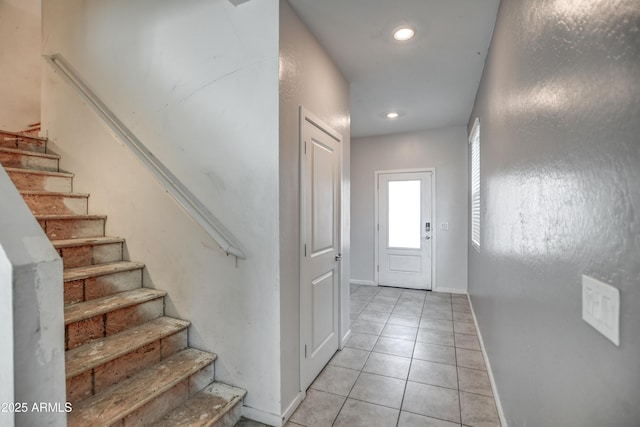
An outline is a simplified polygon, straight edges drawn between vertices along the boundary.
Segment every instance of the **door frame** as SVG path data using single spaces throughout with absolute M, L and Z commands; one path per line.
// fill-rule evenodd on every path
M 411 168 L 407 169 L 377 170 L 374 173 L 374 259 L 374 284 L 379 287 L 379 252 L 380 238 L 379 215 L 379 176 L 383 174 L 409 173 L 420 172 L 431 172 L 432 176 L 431 183 L 431 192 L 432 224 L 433 224 L 431 241 L 432 246 L 431 255 L 431 291 L 437 290 L 436 258 L 437 236 L 436 229 L 437 220 L 436 197 L 436 168 Z
M 304 160 L 304 149 L 303 128 L 306 121 L 315 126 L 337 141 L 337 152 L 339 165 L 338 172 L 337 199 L 339 203 L 337 216 L 339 220 L 337 225 L 338 229 L 338 253 L 344 254 L 343 236 L 344 232 L 343 225 L 343 193 L 342 189 L 344 173 L 343 156 L 343 139 L 340 134 L 303 106 L 299 105 L 299 112 L 298 144 L 299 152 L 298 170 L 299 198 L 299 255 L 298 259 L 299 275 L 299 375 L 300 392 L 305 393 L 306 389 L 304 385 L 302 372 L 305 355 L 305 340 L 303 319 L 303 297 L 300 287 L 303 281 L 303 271 L 305 236 L 305 216 L 307 212 L 305 201 L 307 193 L 303 181 L 302 167 Z M 338 349 L 343 349 L 345 333 L 343 329 L 343 308 L 348 302 L 343 299 L 344 276 L 342 265 L 343 259 L 337 264 L 338 276 Z

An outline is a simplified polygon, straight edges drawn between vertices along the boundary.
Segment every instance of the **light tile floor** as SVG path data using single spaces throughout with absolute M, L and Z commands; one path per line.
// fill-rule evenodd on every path
M 495 403 L 468 302 L 467 296 L 394 288 L 351 285 L 352 335 L 344 349 L 336 354 L 310 387 L 304 400 L 288 422 L 287 427 L 359 426 L 374 427 L 411 427 L 415 426 L 446 427 L 462 426 L 485 427 L 500 426 Z

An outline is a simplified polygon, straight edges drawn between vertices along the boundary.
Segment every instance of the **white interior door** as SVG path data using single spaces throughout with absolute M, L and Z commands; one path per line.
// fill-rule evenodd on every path
M 378 281 L 380 285 L 422 289 L 432 289 L 432 232 L 433 228 L 432 215 L 432 172 L 427 171 L 420 172 L 378 173 L 378 217 L 379 221 L 377 245 L 378 249 Z
M 315 121 L 311 121 L 301 108 L 301 289 L 301 388 L 305 391 L 338 349 L 339 343 L 340 249 L 340 141 L 336 133 Z

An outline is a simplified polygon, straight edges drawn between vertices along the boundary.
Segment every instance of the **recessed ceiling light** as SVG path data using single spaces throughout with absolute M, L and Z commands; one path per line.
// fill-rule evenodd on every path
M 389 119 L 394 119 L 399 117 L 399 113 L 397 112 L 390 112 L 386 114 L 386 117 Z
M 414 37 L 415 33 L 415 29 L 413 27 L 407 26 L 397 28 L 393 33 L 393 37 L 397 40 L 400 41 L 406 41 Z

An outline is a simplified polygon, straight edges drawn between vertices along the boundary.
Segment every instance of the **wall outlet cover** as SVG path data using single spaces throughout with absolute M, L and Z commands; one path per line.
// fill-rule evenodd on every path
M 582 318 L 589 324 L 610 340 L 617 346 L 619 346 L 620 293 L 619 289 L 591 277 L 582 275 Z

